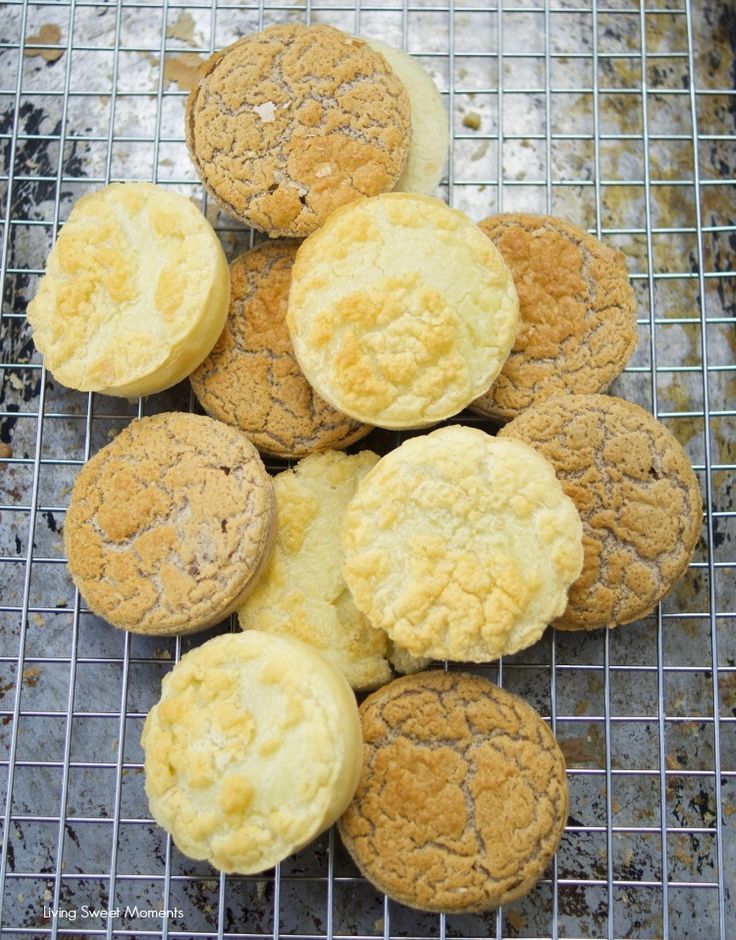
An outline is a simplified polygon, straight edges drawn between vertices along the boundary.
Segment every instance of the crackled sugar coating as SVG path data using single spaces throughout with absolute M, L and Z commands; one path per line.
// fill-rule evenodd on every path
M 552 463 L 565 491 L 578 508 L 583 524 L 584 562 L 582 573 L 570 589 L 568 605 L 555 627 L 572 630 L 612 627 L 646 616 L 685 571 L 700 534 L 702 522 L 702 500 L 697 478 L 681 445 L 660 422 L 637 405 L 609 395 L 561 396 L 534 406 L 506 426 L 501 433 L 504 439 L 518 439 L 532 446 Z
M 304 376 L 295 358 L 285 319 L 293 264 L 299 242 L 294 240 L 280 240 L 259 245 L 236 258 L 230 265 L 231 293 L 230 311 L 224 330 L 211 353 L 190 377 L 194 392 L 208 414 L 245 432 L 260 451 L 284 458 L 296 458 L 330 447 L 345 447 L 367 434 L 371 428 L 336 411 L 318 396 Z
M 270 552 L 275 512 L 272 483 L 254 447 L 241 432 L 206 417 L 182 413 L 165 413 L 134 421 L 84 465 L 75 482 L 64 526 L 64 542 L 71 575 L 89 608 L 115 626 L 139 633 L 159 635 L 190 633 L 218 623 L 240 603 Z
M 568 792 L 563 754 L 545 723 L 522 699 L 475 675 L 432 671 L 398 679 L 369 696 L 360 708 L 364 739 L 363 770 L 355 797 L 338 824 L 341 838 L 364 876 L 383 892 L 402 903 L 422 910 L 453 913 L 480 912 L 514 900 L 529 891 L 543 874 L 562 837 L 568 813 Z
M 115 183 L 82 197 L 73 208 L 47 260 L 46 272 L 27 311 L 35 344 L 55 378 L 68 387 L 110 395 L 133 397 L 157 392 L 183 379 L 199 364 L 213 346 L 224 325 L 229 297 L 229 282 L 226 259 L 215 232 L 196 207 L 183 195 L 146 183 Z
M 361 733 L 358 712 L 352 691 L 338 670 L 310 647 L 298 641 L 253 632 L 222 635 L 187 653 L 164 679 L 160 701 L 147 716 L 141 739 L 145 754 L 146 791 L 154 819 L 171 834 L 178 848 L 193 859 L 206 859 L 225 872 L 255 873 L 268 869 L 305 845 L 335 821 L 349 803 L 357 784 L 361 765 Z
M 564 495 L 551 464 L 529 447 L 518 442 L 494 438 L 477 429 L 453 425 L 407 441 L 383 458 L 361 483 L 345 514 L 343 527 L 344 575 L 356 605 L 375 627 L 383 628 L 395 642 L 417 656 L 483 662 L 520 650 L 535 642 L 552 619 L 565 610 L 568 588 L 580 572 L 583 560 L 581 523 L 572 501 Z
M 428 196 L 390 193 L 342 207 L 300 247 L 293 270 L 287 321 L 298 361 L 310 382 L 329 403 L 358 420 L 388 428 L 423 427 L 455 414 L 486 389 L 498 373 L 513 343 L 518 321 L 518 303 L 510 272 L 493 245 L 465 215 Z
M 207 190 L 228 213 L 273 236 L 304 236 L 315 230 L 332 210 L 353 200 L 392 189 L 406 162 L 411 131 L 409 96 L 382 56 L 364 42 L 327 25 L 282 24 L 247 36 L 213 56 L 204 67 L 204 74 L 189 96 L 186 114 L 186 139 L 194 165 Z
M 635 298 L 629 280 L 623 254 L 567 222 L 552 217 L 518 214 L 490 216 L 479 223 L 481 230 L 495 243 L 512 272 L 520 303 L 520 329 L 510 355 L 494 384 L 472 405 L 478 411 L 501 420 L 512 418 L 532 404 L 561 393 L 594 393 L 602 391 L 620 374 L 636 347 L 637 335 Z
M 427 666 L 426 660 L 416 661 L 403 651 L 394 651 L 384 631 L 372 628 L 365 616 L 356 609 L 342 575 L 343 556 L 340 541 L 343 514 L 361 479 L 378 461 L 378 456 L 368 450 L 349 456 L 334 450 L 304 458 L 295 468 L 275 476 L 277 520 L 274 550 L 269 563 L 239 612 L 240 627 L 295 637 L 311 644 L 339 667 L 355 690 L 375 688 L 391 679 L 391 663 L 396 657 L 407 672 Z
M 434 195 L 441 178 L 448 154 L 449 136 L 449 118 L 441 97 L 432 79 L 416 58 L 377 39 L 365 38 L 369 45 L 383 55 L 406 89 L 410 99 L 412 132 L 407 164 L 394 188 L 394 191 Z

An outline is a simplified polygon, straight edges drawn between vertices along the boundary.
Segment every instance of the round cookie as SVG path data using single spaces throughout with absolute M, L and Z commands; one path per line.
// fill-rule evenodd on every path
M 341 672 L 310 647 L 295 640 L 253 632 L 221 635 L 186 654 L 163 680 L 161 700 L 147 716 L 141 741 L 145 754 L 146 791 L 154 819 L 171 834 L 180 851 L 195 859 L 206 859 L 222 871 L 249 874 L 265 871 L 304 846 L 335 821 L 352 798 L 361 769 L 361 728 L 355 699 Z
M 581 522 L 572 501 L 564 495 L 551 464 L 529 447 L 518 442 L 494 438 L 477 429 L 455 425 L 407 441 L 384 457 L 363 480 L 345 512 L 343 528 L 344 576 L 357 608 L 365 613 L 373 626 L 384 629 L 395 642 L 416 656 L 479 662 L 489 661 L 536 643 L 547 625 L 566 608 L 568 587 L 579 575 L 583 559 Z
M 551 217 L 520 214 L 504 214 L 486 218 L 478 224 L 499 250 L 513 273 L 520 304 L 520 328 L 512 350 L 494 385 L 474 402 L 472 407 L 483 414 L 503 421 L 513 418 L 530 405 L 560 393 L 601 393 L 622 371 L 637 345 L 636 305 L 623 254 L 567 222 Z
M 449 118 L 433 80 L 416 58 L 379 40 L 366 37 L 365 41 L 374 49 L 383 55 L 406 89 L 410 101 L 412 134 L 406 166 L 394 188 L 394 191 L 434 195 L 440 182 L 447 158 L 449 142 Z
M 277 513 L 275 545 L 270 561 L 239 612 L 240 627 L 294 637 L 312 645 L 339 667 L 355 690 L 373 689 L 391 679 L 391 662 L 398 658 L 407 673 L 427 666 L 427 660 L 417 661 L 402 651 L 394 651 L 384 631 L 373 628 L 355 606 L 342 576 L 343 554 L 339 540 L 344 512 L 360 481 L 378 461 L 378 456 L 368 450 L 350 456 L 334 450 L 304 458 L 293 470 L 284 471 L 274 478 Z
M 230 265 L 231 297 L 229 314 L 223 332 L 210 354 L 190 377 L 194 393 L 207 413 L 218 420 L 240 428 L 261 451 L 282 458 L 298 458 L 319 450 L 344 447 L 366 435 L 372 428 L 338 412 L 317 396 L 297 365 L 285 320 L 292 267 L 299 243 L 291 239 L 260 244 L 237 257 Z
M 184 379 L 211 350 L 224 325 L 229 300 L 229 282 L 226 258 L 214 230 L 188 198 L 148 182 L 114 183 L 82 197 L 74 206 L 48 258 L 46 270 L 27 312 L 35 344 L 55 378 L 68 387 L 115 396 L 133 397 L 155 393 Z
M 432 671 L 398 679 L 369 696 L 360 708 L 364 739 L 363 770 L 354 800 L 339 821 L 339 834 L 362 874 L 379 890 L 405 905 L 427 911 L 454 913 L 481 912 L 512 901 L 527 893 L 542 876 L 562 837 L 568 813 L 568 789 L 563 755 L 547 725 L 524 700 L 475 675 Z
M 216 624 L 235 610 L 242 602 L 270 552 L 275 518 L 273 486 L 255 448 L 242 433 L 207 417 L 183 413 L 166 413 L 135 420 L 84 465 L 75 481 L 64 526 L 64 545 L 72 578 L 90 609 L 117 627 L 141 634 L 168 635 L 194 632 Z
M 584 562 L 582 572 L 570 589 L 568 606 L 553 626 L 569 630 L 595 629 L 629 622 L 648 615 L 686 569 L 702 527 L 702 501 L 698 481 L 683 448 L 664 426 L 638 405 L 607 395 L 559 396 L 537 404 L 509 423 L 500 433 L 504 440 L 514 439 L 528 443 L 551 462 L 564 489 L 579 511 L 583 525 Z
M 186 140 L 193 163 L 207 191 L 229 214 L 272 236 L 304 236 L 315 230 L 334 209 L 353 200 L 392 189 L 406 164 L 411 130 L 408 94 L 383 57 L 364 42 L 328 25 L 307 26 L 295 23 L 277 25 L 245 37 L 210 58 L 199 81 L 190 94 L 186 108 Z
M 358 420 L 388 428 L 425 427 L 457 413 L 490 385 L 507 357 L 517 330 L 518 303 L 511 275 L 496 248 L 465 215 L 428 196 L 392 193 L 353 203 L 337 211 L 299 249 L 293 271 L 287 321 L 297 359 L 311 384 L 334 407 Z

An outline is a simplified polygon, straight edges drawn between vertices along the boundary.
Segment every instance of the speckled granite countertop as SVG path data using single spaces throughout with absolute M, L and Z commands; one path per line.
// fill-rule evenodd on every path
M 537 4 L 526 0 L 499 10 L 467 0 L 443 3 L 378 0 L 355 7 L 337 0 L 311 3 L 311 19 L 407 45 L 434 75 L 451 113 L 455 141 L 444 195 L 476 220 L 497 210 L 551 211 L 591 230 L 626 253 L 639 304 L 640 343 L 629 368 L 611 390 L 656 411 L 687 449 L 700 478 L 709 513 L 692 566 L 656 615 L 608 634 L 546 636 L 536 646 L 483 671 L 552 717 L 570 769 L 570 823 L 554 868 L 530 895 L 495 915 L 439 918 L 389 904 L 361 879 L 333 833 L 260 878 L 227 878 L 180 855 L 147 817 L 139 742 L 141 724 L 173 659 L 193 642 L 123 636 L 81 609 L 63 563 L 62 528 L 70 489 L 80 463 L 136 415 L 192 405 L 187 383 L 139 404 L 70 392 L 43 373 L 23 317 L 56 229 L 80 195 L 112 178 L 155 179 L 202 200 L 183 142 L 183 104 L 196 67 L 212 50 L 276 20 L 305 19 L 304 5 L 288 0 L 271 6 L 85 2 L 5 3 L 0 21 L 0 135 L 5 159 L 0 185 L 4 218 L 0 412 L 0 777 L 7 792 L 1 868 L 3 936 L 166 936 L 377 936 L 717 938 L 736 935 L 736 508 L 734 504 L 736 365 L 734 250 L 736 246 L 736 14 L 729 3 L 670 1 Z M 232 257 L 250 235 L 209 205 L 204 207 Z M 360 444 L 382 452 L 396 444 L 396 435 L 378 431 Z M 121 912 L 119 917 L 82 916 L 84 905 Z M 78 916 L 51 920 L 44 909 L 56 906 Z M 163 906 L 183 912 L 165 922 L 152 913 Z

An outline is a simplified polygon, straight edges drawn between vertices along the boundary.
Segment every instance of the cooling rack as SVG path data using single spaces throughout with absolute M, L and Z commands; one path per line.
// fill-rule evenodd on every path
M 0 893 L 1 937 L 308 938 L 357 937 L 736 938 L 736 614 L 734 472 L 736 465 L 736 295 L 734 289 L 736 122 L 733 7 L 710 0 L 569 0 L 490 5 L 467 0 L 286 0 L 270 3 L 67 0 L 7 2 L 0 17 L 0 139 L 2 143 L 2 339 L 0 420 L 0 774 L 4 793 Z M 195 406 L 187 385 L 136 403 L 70 392 L 45 372 L 25 325 L 25 310 L 54 237 L 78 196 L 112 179 L 151 179 L 193 197 L 209 215 L 231 256 L 253 237 L 204 202 L 183 144 L 183 102 L 201 58 L 245 33 L 282 20 L 323 22 L 399 45 L 420 57 L 444 94 L 454 137 L 442 195 L 476 220 L 495 211 L 550 212 L 568 218 L 626 252 L 639 310 L 639 349 L 612 391 L 651 409 L 683 443 L 700 477 L 705 508 L 702 537 L 688 572 L 652 617 L 609 633 L 547 635 L 534 648 L 479 671 L 523 696 L 549 719 L 567 757 L 571 797 L 569 824 L 560 850 L 542 883 L 526 898 L 488 915 L 443 916 L 415 913 L 383 898 L 360 878 L 333 831 L 262 877 L 228 877 L 182 856 L 147 816 L 139 740 L 144 715 L 157 698 L 161 678 L 186 648 L 204 637 L 170 640 L 122 635 L 87 612 L 66 573 L 61 535 L 70 488 L 82 462 L 138 414 Z M 384 452 L 402 438 L 376 431 L 363 445 Z

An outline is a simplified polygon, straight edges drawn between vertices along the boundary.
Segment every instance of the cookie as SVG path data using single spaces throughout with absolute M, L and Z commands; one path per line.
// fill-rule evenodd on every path
M 565 610 L 568 586 L 579 576 L 583 559 L 581 523 L 575 508 L 557 480 L 552 466 L 531 448 L 512 440 L 498 440 L 473 427 L 451 426 L 407 440 L 383 458 L 361 482 L 346 511 L 343 524 L 344 576 L 357 608 L 365 613 L 372 625 L 385 630 L 396 643 L 418 657 L 484 662 L 521 650 L 537 641 L 548 624 Z
M 410 100 L 412 133 L 406 166 L 394 188 L 394 191 L 434 195 L 442 177 L 448 153 L 449 139 L 449 117 L 433 80 L 416 58 L 379 40 L 365 37 L 365 41 L 374 49 L 382 54 L 407 91 Z
M 476 675 L 432 671 L 398 679 L 369 696 L 360 708 L 364 739 L 363 770 L 355 797 L 338 823 L 342 840 L 363 875 L 380 891 L 407 906 L 433 912 L 462 913 L 480 912 L 510 902 L 527 893 L 541 877 L 559 845 L 568 815 L 568 789 L 563 755 L 547 725 L 525 701 Z
M 355 690 L 372 689 L 390 680 L 393 649 L 384 631 L 372 628 L 364 615 L 356 609 L 342 575 L 343 556 L 340 541 L 343 514 L 360 481 L 378 461 L 378 456 L 368 450 L 351 456 L 336 451 L 329 451 L 303 459 L 294 469 L 277 475 L 274 480 L 277 514 L 275 545 L 270 561 L 239 612 L 240 627 L 294 637 L 312 645 L 339 667 Z M 396 657 L 406 668 L 401 671 L 415 671 L 428 665 L 424 660 L 416 661 L 399 651 Z
M 511 353 L 494 384 L 471 407 L 483 414 L 503 421 L 514 417 L 531 405 L 558 394 L 603 392 L 622 371 L 637 345 L 636 305 L 623 254 L 567 222 L 552 217 L 518 214 L 504 214 L 483 219 L 478 225 L 500 251 L 513 274 L 519 298 L 521 325 Z
M 564 490 L 576 505 L 583 523 L 584 563 L 582 573 L 570 590 L 568 607 L 554 625 L 560 629 L 577 630 L 611 627 L 636 620 L 651 612 L 686 569 L 700 534 L 702 522 L 702 501 L 698 481 L 683 448 L 664 426 L 641 407 L 621 399 L 604 395 L 560 396 L 534 406 L 508 424 L 500 434 L 506 440 L 516 439 L 531 445 L 552 463 Z
M 27 311 L 36 348 L 44 354 L 45 365 L 58 381 L 73 389 L 127 397 L 152 394 L 183 380 L 208 354 L 224 326 L 229 296 L 229 282 L 226 258 L 214 230 L 190 200 L 180 194 L 149 183 L 113 183 L 78 200 L 47 259 L 46 272 Z
M 213 56 L 203 67 L 201 78 L 188 97 L 186 109 L 186 140 L 194 166 L 209 194 L 232 216 L 272 236 L 304 236 L 315 230 L 334 209 L 353 200 L 392 189 L 406 164 L 411 130 L 409 97 L 383 57 L 364 42 L 328 25 L 305 26 L 295 23 L 272 26 L 261 32 L 245 37 Z
M 84 465 L 74 484 L 64 526 L 64 543 L 71 576 L 90 609 L 116 627 L 143 634 L 168 635 L 194 632 L 216 624 L 239 607 L 270 552 L 275 518 L 273 486 L 255 448 L 242 433 L 207 417 L 183 413 L 164 413 L 134 421 Z
M 249 874 L 265 871 L 304 846 L 335 821 L 349 803 L 357 784 L 361 766 L 361 730 L 355 699 L 341 672 L 310 647 L 298 641 L 253 632 L 222 635 L 185 654 L 163 681 L 161 700 L 147 716 L 141 740 L 145 755 L 145 786 L 153 818 L 171 834 L 177 847 L 192 859 L 205 859 L 222 871 Z
M 355 202 L 339 210 L 299 248 L 292 275 L 287 321 L 297 359 L 312 386 L 334 407 L 360 421 L 388 428 L 422 427 L 456 414 L 490 385 L 505 361 L 517 331 L 518 305 L 511 274 L 493 245 L 464 214 L 431 197 L 393 193 Z
M 281 458 L 298 458 L 319 450 L 345 447 L 369 433 L 371 428 L 336 411 L 315 393 L 296 362 L 285 320 L 293 263 L 299 243 L 291 239 L 259 244 L 241 255 L 230 264 L 231 294 L 230 310 L 224 330 L 211 353 L 190 377 L 194 393 L 207 413 L 214 418 L 241 429 L 260 451 Z

